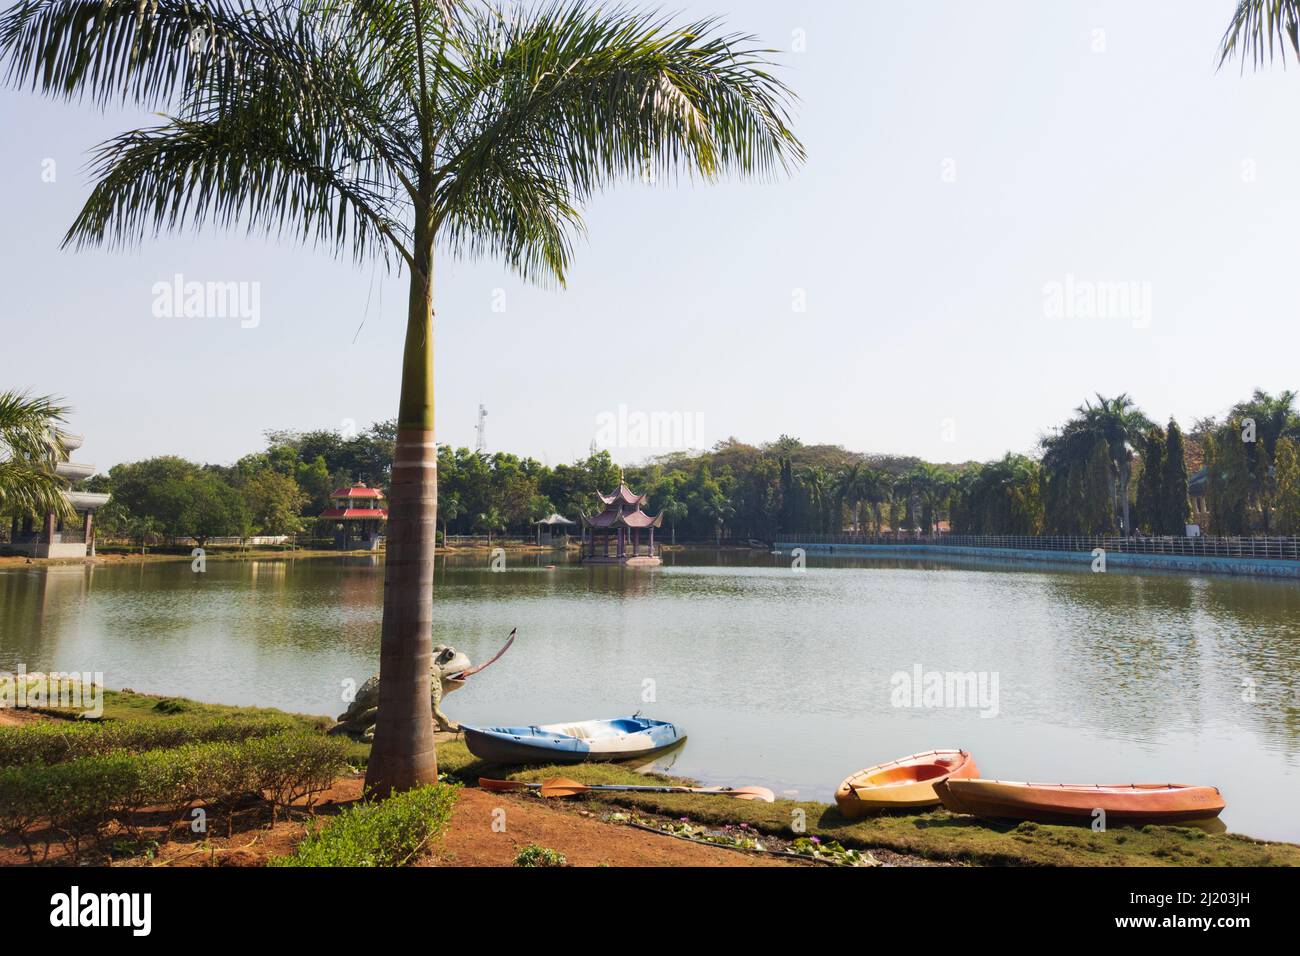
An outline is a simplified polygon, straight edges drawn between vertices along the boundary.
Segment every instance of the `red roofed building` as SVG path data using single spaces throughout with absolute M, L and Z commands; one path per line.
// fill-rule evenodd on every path
M 584 536 L 581 554 L 583 563 L 611 563 L 646 566 L 662 564 L 654 543 L 654 530 L 662 526 L 663 514 L 651 516 L 641 511 L 649 496 L 634 494 L 623 481 L 621 476 L 618 491 L 608 495 L 596 493 L 605 507 L 601 513 L 594 516 L 581 514 Z
M 384 495 L 379 489 L 371 488 L 361 482 L 357 482 L 349 487 L 337 489 L 330 495 L 332 506 L 321 513 L 319 519 L 334 523 L 335 545 L 344 550 L 377 550 L 388 518 Z

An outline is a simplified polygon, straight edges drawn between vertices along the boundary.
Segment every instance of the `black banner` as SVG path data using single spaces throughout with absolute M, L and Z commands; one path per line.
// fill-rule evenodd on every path
M 292 870 L 206 867 L 36 868 L 0 870 L 0 890 L 8 938 L 30 944 L 37 935 L 100 937 L 127 944 L 243 941 L 364 945 L 372 927 L 407 928 L 430 938 L 462 932 L 499 939 L 508 931 L 518 932 L 521 947 L 557 931 L 663 925 L 665 932 L 689 924 L 691 937 L 761 938 L 772 923 L 815 924 L 820 931 L 904 937 L 926 926 L 942 934 L 964 923 L 968 941 L 1033 931 L 1072 941 L 1096 936 L 1183 939 L 1193 935 L 1226 941 L 1251 930 L 1285 928 L 1298 878 L 1293 870 L 1193 869 L 1017 869 L 950 867 L 891 868 L 637 869 L 508 869 Z

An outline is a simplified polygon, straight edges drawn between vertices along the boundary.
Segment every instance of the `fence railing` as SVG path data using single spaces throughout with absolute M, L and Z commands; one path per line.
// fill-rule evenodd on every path
M 1091 552 L 1099 548 L 1111 553 L 1123 553 L 1207 557 L 1236 557 L 1300 561 L 1300 537 L 1270 536 L 1236 537 L 1207 536 L 1187 537 L 1161 536 L 1043 536 L 943 534 L 923 535 L 900 533 L 879 535 L 798 533 L 781 534 L 780 541 L 797 544 L 913 546 L 917 545 L 1028 550 Z

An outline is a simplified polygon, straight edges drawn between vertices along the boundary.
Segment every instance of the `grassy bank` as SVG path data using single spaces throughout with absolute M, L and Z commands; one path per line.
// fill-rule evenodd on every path
M 1097 833 L 1087 828 L 1033 824 L 994 824 L 944 811 L 849 820 L 840 816 L 833 805 L 809 801 L 779 800 L 772 804 L 694 795 L 642 794 L 606 794 L 584 798 L 598 803 L 715 826 L 746 824 L 757 833 L 785 837 L 813 836 L 859 850 L 885 850 L 929 860 L 973 865 L 1144 866 L 1300 866 L 1300 845 L 1260 841 L 1236 834 L 1215 834 L 1192 828 L 1163 826 L 1123 827 Z M 236 707 L 110 690 L 105 693 L 104 726 L 126 739 L 163 740 L 180 721 L 204 721 L 217 726 L 217 739 L 228 740 L 227 728 L 272 722 L 277 732 L 320 734 L 332 723 L 326 718 L 290 714 L 263 708 Z M 438 745 L 439 768 L 451 781 L 474 787 L 480 775 L 537 781 L 563 775 L 587 783 L 646 783 L 647 777 L 620 766 L 596 764 L 572 767 L 504 768 L 487 766 L 471 755 L 462 740 L 449 740 Z M 343 745 L 350 766 L 364 766 L 369 745 L 347 741 Z
M 1260 841 L 1240 835 L 1169 826 L 1121 827 L 1098 833 L 1087 828 L 1029 823 L 996 824 L 944 811 L 849 820 L 841 817 L 833 805 L 809 801 L 778 800 L 771 804 L 707 796 L 672 794 L 601 794 L 585 798 L 632 809 L 716 826 L 746 824 L 760 833 L 785 837 L 814 836 L 860 850 L 882 849 L 932 860 L 976 865 L 1067 866 L 1300 866 L 1300 845 Z M 599 765 L 533 768 L 510 773 L 478 763 L 460 742 L 439 747 L 440 769 L 471 784 L 480 774 L 536 781 L 559 775 L 590 784 L 646 783 L 646 776 L 614 765 Z M 664 778 L 675 783 L 692 783 L 683 779 Z

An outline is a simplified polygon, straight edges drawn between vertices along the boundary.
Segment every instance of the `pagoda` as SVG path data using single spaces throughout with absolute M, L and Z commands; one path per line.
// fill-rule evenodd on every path
M 355 482 L 351 486 L 335 490 L 330 496 L 332 505 L 318 516 L 323 521 L 334 522 L 335 546 L 343 550 L 377 550 L 388 518 L 387 510 L 382 506 L 386 496 L 378 489 L 368 487 L 364 482 Z
M 45 514 L 38 530 L 34 525 L 34 519 L 30 515 L 21 519 L 15 514 L 12 518 L 9 549 L 40 558 L 70 558 L 95 557 L 94 513 L 110 501 L 109 494 L 73 490 L 73 485 L 95 474 L 96 466 L 64 460 L 55 463 L 54 470 L 67 486 L 61 493 L 76 515 L 78 522 L 74 524 L 53 513 Z M 60 432 L 60 441 L 69 453 L 81 448 L 84 436 Z
M 581 513 L 584 537 L 581 554 L 583 563 L 652 566 L 663 563 L 655 549 L 654 530 L 662 526 L 663 514 L 651 516 L 641 511 L 649 496 L 634 494 L 625 483 L 620 471 L 620 484 L 617 491 L 610 495 L 597 494 L 605 509 L 594 517 Z

